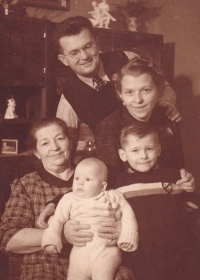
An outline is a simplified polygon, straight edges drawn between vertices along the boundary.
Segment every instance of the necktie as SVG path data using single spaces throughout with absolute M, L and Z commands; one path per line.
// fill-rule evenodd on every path
M 101 91 L 107 83 L 108 82 L 103 81 L 101 77 L 97 75 L 93 78 L 94 87 L 97 91 Z

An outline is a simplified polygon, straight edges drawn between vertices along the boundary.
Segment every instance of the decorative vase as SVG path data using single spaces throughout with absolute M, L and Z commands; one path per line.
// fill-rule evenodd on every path
M 137 32 L 137 26 L 138 28 L 137 19 L 136 17 L 129 17 L 128 28 L 129 31 L 132 31 Z

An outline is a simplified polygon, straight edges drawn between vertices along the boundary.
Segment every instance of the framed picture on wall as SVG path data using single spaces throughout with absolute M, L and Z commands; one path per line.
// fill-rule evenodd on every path
M 69 11 L 70 5 L 70 0 L 20 0 L 19 5 L 35 7 L 42 8 L 57 10 L 62 10 Z
M 18 152 L 18 140 L 12 139 L 2 139 L 1 152 L 3 154 L 17 154 Z

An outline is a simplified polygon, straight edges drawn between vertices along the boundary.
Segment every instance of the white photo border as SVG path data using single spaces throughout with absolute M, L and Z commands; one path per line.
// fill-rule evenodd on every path
M 1 139 L 1 153 L 4 154 L 18 154 L 18 140 L 16 139 Z M 6 147 L 2 147 L 4 146 L 4 142 Z M 12 146 L 11 144 L 12 142 Z M 7 150 L 6 148 L 7 146 Z

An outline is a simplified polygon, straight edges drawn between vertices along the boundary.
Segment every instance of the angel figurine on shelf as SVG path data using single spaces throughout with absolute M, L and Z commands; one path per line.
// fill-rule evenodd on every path
M 90 19 L 89 19 L 94 27 L 98 27 L 100 23 L 101 19 L 101 12 L 98 6 L 98 5 L 97 1 L 92 1 L 93 11 L 88 12 L 90 15 L 91 13 L 92 18 Z
M 117 20 L 109 13 L 110 8 L 108 4 L 107 5 L 106 0 L 102 0 L 102 2 L 98 4 L 97 1 L 92 1 L 93 11 L 87 12 L 93 16 L 91 17 L 93 18 L 89 19 L 92 23 L 94 27 L 106 28 L 110 28 L 108 26 L 110 22 L 110 20 L 115 21 Z
M 14 119 L 19 117 L 17 116 L 15 111 L 16 103 L 15 99 L 13 97 L 7 100 L 7 107 L 4 117 L 4 119 Z

